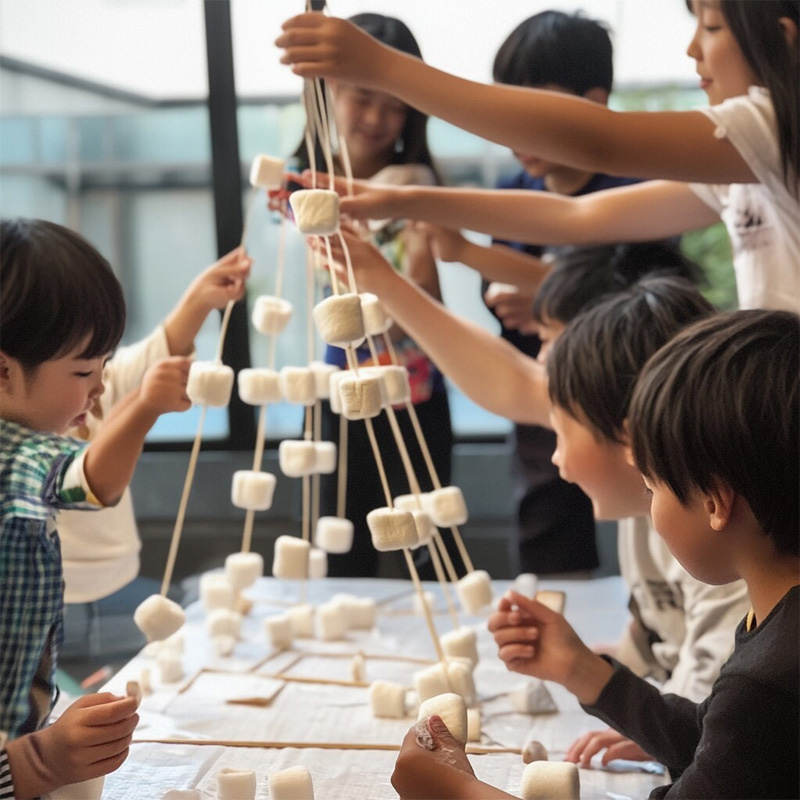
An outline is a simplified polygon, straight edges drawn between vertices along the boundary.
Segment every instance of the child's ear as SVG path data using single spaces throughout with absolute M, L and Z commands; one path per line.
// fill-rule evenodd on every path
M 631 446 L 631 441 L 629 423 L 627 417 L 622 424 L 622 431 L 620 437 L 624 450 L 626 462 L 632 467 L 636 467 Z
M 4 352 L 0 351 L 0 379 L 3 383 L 7 382 L 10 378 L 10 367 L 9 358 Z
M 713 488 L 705 492 L 704 507 L 709 516 L 709 524 L 712 529 L 716 531 L 722 531 L 727 525 L 730 520 L 736 495 L 732 488 L 726 484 L 720 482 L 716 482 Z

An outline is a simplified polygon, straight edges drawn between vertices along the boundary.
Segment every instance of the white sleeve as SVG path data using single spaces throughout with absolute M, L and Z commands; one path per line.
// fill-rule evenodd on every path
M 677 663 L 670 676 L 660 689 L 664 693 L 674 693 L 698 702 L 708 697 L 721 668 L 733 650 L 735 629 L 751 607 L 746 585 L 742 580 L 719 586 L 712 586 L 696 580 L 684 572 L 684 577 L 681 581 L 686 629 L 685 637 L 680 647 Z

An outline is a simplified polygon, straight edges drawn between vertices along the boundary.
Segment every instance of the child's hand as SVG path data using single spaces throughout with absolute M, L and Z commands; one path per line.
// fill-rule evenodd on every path
M 463 254 L 468 241 L 459 231 L 433 224 L 432 223 L 414 223 L 414 229 L 420 231 L 426 236 L 434 258 L 444 262 L 463 262 Z
M 417 724 L 424 725 L 433 741 L 427 743 L 434 749 L 429 749 L 418 741 L 417 726 L 412 727 L 405 737 L 391 779 L 392 784 L 402 800 L 413 800 L 417 798 L 456 798 L 464 796 L 461 786 L 466 782 L 475 782 L 475 776 L 462 744 L 453 737 L 439 716 L 433 715 Z
M 174 356 L 162 360 L 151 366 L 145 373 L 139 393 L 139 400 L 149 409 L 159 415 L 164 413 L 176 411 L 184 411 L 191 407 L 191 402 L 186 392 L 191 359 L 179 356 Z
M 613 670 L 609 664 L 589 650 L 562 616 L 540 603 L 510 590 L 501 600 L 497 610 L 489 617 L 488 630 L 493 633 L 499 649 L 499 656 L 512 671 L 559 683 L 575 694 L 582 703 L 594 703 Z
M 492 309 L 505 328 L 509 330 L 517 330 L 523 334 L 535 334 L 538 330 L 538 326 L 533 317 L 533 311 L 534 293 L 507 285 L 503 291 L 487 291 L 484 298 L 487 306 Z
M 378 64 L 391 59 L 391 51 L 351 23 L 319 13 L 304 13 L 288 20 L 282 25 L 283 32 L 275 42 L 276 46 L 285 50 L 280 63 L 290 65 L 294 73 L 305 78 L 322 77 L 335 78 L 356 83 L 360 86 L 371 87 L 370 79 L 384 69 Z
M 253 261 L 246 253 L 243 247 L 237 247 L 206 269 L 190 284 L 181 301 L 202 310 L 205 316 L 212 310 L 224 308 L 229 301 L 237 301 L 244 297 L 246 280 L 249 276 Z
M 354 227 L 342 224 L 341 233 L 347 245 L 357 285 L 359 291 L 369 291 L 381 296 L 386 279 L 390 279 L 396 274 L 391 266 L 373 244 L 362 239 Z M 326 246 L 320 237 L 310 239 L 311 246 L 321 254 L 323 261 L 340 282 L 348 286 L 348 278 L 346 266 L 346 260 L 339 236 L 335 235 L 329 238 L 333 260 L 333 264 L 328 263 Z
M 610 727 L 604 731 L 595 731 L 585 734 L 573 743 L 563 760 L 576 763 L 583 768 L 588 768 L 593 757 L 598 753 L 605 749 L 601 762 L 604 766 L 616 759 L 624 759 L 636 761 L 650 761 L 655 760 L 634 742 L 628 739 Z

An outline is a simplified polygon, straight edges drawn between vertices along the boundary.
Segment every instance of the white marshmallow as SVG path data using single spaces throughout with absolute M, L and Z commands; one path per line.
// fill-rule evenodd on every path
M 353 658 L 351 664 L 351 677 L 354 682 L 365 682 L 365 661 L 363 655 L 360 653 L 356 653 Z
M 320 605 L 317 609 L 316 620 L 316 630 L 318 638 L 322 640 L 329 641 L 338 640 L 344 637 L 347 630 L 347 621 L 344 610 L 340 604 L 335 602 L 331 602 Z
M 377 508 L 367 514 L 367 522 L 371 535 L 373 545 L 377 551 L 390 551 L 413 547 L 417 541 L 417 531 L 413 515 L 409 512 L 386 508 Z
M 473 666 L 472 662 L 468 659 L 455 658 L 457 659 L 449 659 L 447 663 L 447 674 L 452 692 L 462 696 L 467 707 L 475 706 L 476 702 L 476 691 L 472 672 Z
M 417 534 L 417 542 L 413 549 L 416 549 L 431 542 L 433 538 L 435 528 L 429 514 L 425 511 L 414 510 L 410 512 L 414 518 Z
M 468 660 L 475 666 L 479 659 L 477 647 L 477 639 L 475 631 L 471 628 L 462 626 L 457 629 L 449 632 L 441 636 L 440 641 L 444 652 L 448 657 L 455 658 L 463 658 Z
M 330 376 L 341 371 L 338 366 L 318 361 L 313 361 L 309 364 L 309 368 L 312 372 L 315 379 L 315 385 L 317 398 L 322 399 L 330 399 Z
M 377 296 L 371 293 L 360 293 L 360 298 L 365 331 L 367 335 L 372 337 L 380 335 L 389 329 L 392 324 L 392 320 L 385 312 Z
M 203 800 L 200 791 L 196 789 L 182 790 L 173 789 L 168 791 L 162 795 L 161 800 Z
M 521 792 L 523 800 L 580 800 L 580 782 L 578 768 L 574 763 L 563 762 L 536 761 L 527 765 L 523 770 L 521 786 Z
M 282 535 L 276 539 L 274 547 L 274 556 L 272 572 L 274 577 L 286 580 L 301 579 L 307 579 L 309 571 L 309 553 L 311 548 L 310 543 L 295 536 Z
M 276 335 L 281 333 L 287 326 L 292 314 L 292 304 L 283 298 L 267 295 L 262 295 L 256 298 L 251 316 L 251 320 L 254 327 L 258 332 L 264 335 Z
M 478 708 L 469 708 L 467 711 L 467 740 L 470 742 L 481 742 L 481 710 Z
M 374 627 L 376 611 L 376 601 L 372 598 L 362 598 L 352 595 L 344 593 L 338 593 L 332 598 L 332 602 L 337 603 L 341 608 L 346 620 L 347 627 L 354 629 L 370 629 Z
M 462 525 L 468 520 L 468 514 L 463 495 L 459 487 L 453 486 L 448 486 L 429 492 L 426 509 L 430 514 L 436 526 L 447 528 Z
M 149 694 L 152 690 L 151 671 L 149 667 L 143 667 L 140 671 L 138 683 L 139 683 L 141 690 L 143 694 Z
M 265 636 L 273 648 L 278 649 L 287 649 L 291 647 L 292 643 L 292 624 L 289 614 L 279 614 L 268 617 L 263 620 L 262 626 Z
M 187 383 L 186 392 L 193 404 L 215 407 L 224 407 L 229 404 L 234 380 L 234 373 L 232 368 L 226 365 L 203 361 L 196 361 L 191 364 Z
M 421 703 L 418 714 L 418 720 L 422 720 L 434 714 L 439 715 L 454 738 L 463 743 L 467 742 L 467 710 L 463 698 L 455 693 L 447 692 L 428 699 Z
M 541 590 L 535 593 L 535 600 L 541 603 L 557 613 L 563 614 L 564 610 L 566 597 L 564 592 L 548 590 Z
M 219 573 L 206 573 L 200 576 L 199 590 L 201 601 L 206 612 L 221 608 L 233 610 L 235 602 L 235 593 L 225 574 Z
M 206 622 L 206 629 L 210 637 L 226 635 L 236 637 L 238 637 L 241 629 L 242 619 L 242 615 L 235 611 L 231 611 L 226 609 L 218 609 L 211 612 L 208 616 Z
M 137 608 L 134 613 L 134 622 L 145 635 L 149 642 L 164 640 L 180 629 L 185 621 L 185 612 L 177 603 L 161 595 L 154 594 L 145 599 Z
M 286 402 L 300 404 L 306 406 L 314 405 L 316 401 L 316 385 L 314 375 L 308 367 L 284 367 L 280 372 L 279 380 L 282 393 Z
M 308 577 L 311 579 L 321 579 L 327 577 L 328 567 L 327 553 L 323 550 L 319 548 L 312 547 L 309 553 L 309 573 Z
M 264 155 L 257 155 L 252 162 L 249 178 L 251 186 L 268 190 L 276 190 L 281 188 L 283 179 L 283 174 L 285 167 L 285 161 L 281 159 Z
M 329 553 L 345 553 L 351 551 L 354 533 L 354 526 L 350 520 L 336 517 L 325 516 L 319 518 L 317 524 L 314 535 L 314 544 L 319 548 Z
M 351 294 L 332 295 L 324 299 L 313 308 L 312 314 L 319 335 L 326 344 L 341 347 L 348 345 L 358 346 L 364 341 L 365 331 L 359 295 Z
M 393 406 L 404 404 L 411 401 L 411 396 L 408 370 L 405 367 L 396 365 L 388 365 L 383 368 L 383 377 L 386 390 L 388 403 Z
M 428 493 L 419 493 L 419 503 L 417 500 L 417 495 L 411 494 L 402 495 L 395 497 L 393 501 L 395 508 L 406 511 L 412 512 L 425 509 L 428 495 Z
M 216 776 L 217 782 L 217 800 L 254 800 L 257 784 L 255 772 L 250 770 L 242 770 L 226 768 L 219 771 Z
M 288 199 L 293 210 L 298 231 L 303 234 L 329 236 L 337 232 L 339 228 L 339 196 L 335 191 L 316 189 L 294 191 Z
M 425 590 L 421 599 L 418 593 L 415 593 L 413 599 L 413 609 L 415 614 L 425 614 L 423 602 L 432 614 L 435 610 L 435 597 L 433 593 Z
M 558 711 L 557 706 L 545 683 L 540 680 L 532 680 L 510 691 L 509 696 L 513 710 L 519 713 L 537 714 Z
M 102 796 L 104 785 L 104 776 L 100 776 L 82 782 L 64 785 L 49 793 L 46 797 L 50 800 L 100 800 Z
M 234 609 L 236 611 L 244 617 L 249 613 L 253 606 L 253 599 L 243 594 L 236 594 Z M 263 573 L 263 567 L 262 569 L 262 575 Z
M 221 657 L 226 657 L 231 655 L 235 647 L 237 641 L 237 637 L 226 634 L 212 636 L 212 645 L 216 654 Z
M 279 465 L 282 472 L 288 477 L 300 477 L 312 474 L 316 464 L 316 450 L 313 442 L 301 440 L 283 440 L 279 446 Z
M 538 579 L 536 575 L 532 573 L 520 573 L 515 579 L 511 587 L 512 590 L 532 599 L 535 597 L 538 586 Z
M 418 671 L 414 672 L 413 677 L 414 685 L 421 703 L 432 697 L 445 693 L 452 692 L 451 685 L 448 676 L 447 667 L 440 662 L 437 663 Z
M 298 638 L 310 638 L 314 636 L 314 617 L 315 609 L 309 604 L 301 604 L 290 608 L 287 613 L 290 619 L 293 637 Z
M 549 760 L 548 752 L 541 742 L 533 740 L 528 740 L 525 744 L 522 750 L 523 763 L 527 764 L 537 761 L 545 761 Z
M 315 452 L 315 463 L 314 472 L 321 474 L 331 474 L 337 469 L 337 446 L 332 442 L 326 441 L 314 442 Z
M 173 683 L 181 680 L 184 674 L 181 655 L 171 650 L 162 650 L 157 657 L 157 664 L 162 683 Z
M 383 718 L 405 718 L 405 697 L 406 691 L 405 687 L 399 684 L 387 681 L 378 680 L 371 683 L 369 689 L 369 699 L 372 712 L 374 717 Z
M 239 398 L 244 402 L 251 405 L 258 406 L 280 402 L 283 398 L 280 387 L 279 374 L 276 370 L 262 368 L 249 368 L 240 370 L 237 377 Z
M 225 561 L 225 573 L 228 581 L 234 589 L 240 591 L 250 586 L 264 574 L 264 563 L 263 558 L 259 553 L 249 552 L 239 552 L 228 555 Z
M 389 401 L 388 391 L 383 377 L 385 367 L 381 366 L 369 366 L 360 368 L 359 378 L 372 378 L 378 380 L 382 408 L 388 407 Z
M 252 470 L 239 470 L 234 472 L 231 493 L 232 504 L 238 508 L 256 511 L 266 510 L 271 507 L 277 478 L 271 473 Z
M 469 614 L 475 614 L 482 608 L 492 603 L 492 591 L 490 575 L 485 570 L 476 570 L 460 579 L 457 584 L 457 591 L 463 610 Z
M 340 382 L 344 379 L 353 376 L 349 370 L 341 370 L 330 375 L 329 382 L 329 396 L 330 406 L 333 413 L 338 414 L 342 414 L 342 408 L 339 387 Z
M 311 775 L 305 766 L 294 766 L 270 775 L 268 780 L 270 800 L 315 800 Z
M 126 682 L 126 696 L 135 698 L 138 707 L 141 702 L 143 693 L 142 688 L 139 682 L 135 680 L 131 680 Z
M 379 416 L 383 407 L 383 397 L 380 378 L 374 375 L 368 375 L 356 377 L 351 375 L 339 381 L 339 392 L 341 408 L 341 414 L 349 420 L 365 419 Z

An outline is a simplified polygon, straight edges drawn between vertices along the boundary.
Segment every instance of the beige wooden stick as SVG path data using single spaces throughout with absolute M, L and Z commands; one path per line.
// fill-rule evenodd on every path
M 456 611 L 442 567 L 442 564 L 434 542 L 428 542 L 427 545 L 437 579 L 442 588 L 442 592 L 455 630 L 459 628 L 459 623 Z
M 246 674 L 254 673 L 270 661 L 280 655 L 287 652 L 285 649 L 276 649 L 258 662 L 249 669 Z M 305 657 L 304 652 L 296 656 L 290 663 L 283 668 L 288 669 L 295 665 Z
M 262 466 L 264 443 L 267 415 L 267 405 L 262 405 L 259 411 L 259 415 L 254 452 L 253 467 L 253 471 L 260 471 Z M 247 509 L 244 524 L 241 551 L 245 553 L 250 551 L 254 522 L 255 511 L 251 509 Z
M 312 498 L 311 525 L 312 531 L 315 531 L 320 514 L 321 475 L 316 471 L 312 476 Z M 314 442 L 321 442 L 321 402 L 318 398 L 313 408 L 314 430 Z
M 368 688 L 370 684 L 366 682 L 353 681 L 325 678 L 318 678 L 310 676 L 296 676 L 288 675 L 283 672 L 267 675 L 264 677 L 290 682 L 312 684 L 327 685 L 344 686 L 360 688 Z
M 424 593 L 410 550 L 404 547 L 403 551 L 409 571 L 415 586 L 423 611 L 424 616 L 432 638 L 438 659 L 442 664 L 446 664 L 446 659 L 433 620 L 430 608 L 425 600 Z
M 438 528 L 435 528 L 434 533 L 434 540 L 447 570 L 449 578 L 454 585 L 458 582 L 458 576 L 449 553 L 443 541 Z
M 173 572 L 182 531 L 185 515 L 199 453 L 202 440 L 202 435 L 207 406 L 203 405 L 200 412 L 197 431 L 193 445 L 178 511 L 174 527 L 166 566 L 161 588 L 161 596 L 167 596 Z
M 306 541 L 310 541 L 310 476 L 305 474 L 302 478 L 302 538 Z M 312 407 L 308 406 L 305 410 L 305 428 L 304 439 L 311 442 L 312 434 L 312 427 L 311 413 Z
M 344 519 L 346 515 L 346 503 L 348 468 L 348 419 L 342 415 L 340 417 L 338 464 L 337 505 L 337 517 Z

